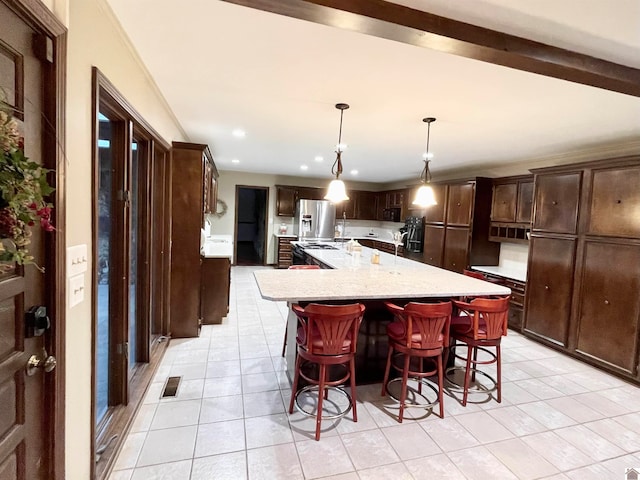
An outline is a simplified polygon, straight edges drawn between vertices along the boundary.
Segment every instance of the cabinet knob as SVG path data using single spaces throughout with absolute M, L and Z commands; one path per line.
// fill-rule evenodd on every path
M 459 201 L 457 204 L 458 207 L 462 205 L 461 204 Z
M 605 300 L 604 303 L 605 305 L 609 305 L 611 303 L 607 300 Z
M 456 266 L 456 263 L 454 262 L 453 261 L 452 266 Z
M 551 288 L 547 285 L 545 285 L 545 290 L 549 290 Z
M 622 202 L 622 200 L 618 199 L 616 203 L 619 204 L 623 203 Z
M 559 203 L 556 201 L 552 201 L 552 205 L 556 205 Z

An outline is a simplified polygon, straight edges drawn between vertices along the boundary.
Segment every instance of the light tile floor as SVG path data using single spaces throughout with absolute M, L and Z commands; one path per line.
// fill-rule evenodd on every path
M 281 352 L 287 304 L 261 300 L 252 274 L 256 267 L 233 267 L 232 272 L 230 313 L 222 325 L 203 327 L 200 338 L 172 340 L 119 455 L 109 480 L 265 480 L 330 478 L 336 480 L 433 479 L 623 479 L 626 467 L 640 467 L 640 389 L 511 332 L 503 341 L 503 403 L 477 396 L 479 401 L 463 407 L 453 398 L 445 397 L 445 419 L 413 409 L 407 412 L 403 424 L 397 424 L 393 402 L 379 396 L 380 384 L 359 387 L 359 421 L 353 424 L 350 415 L 335 423 L 324 422 L 320 443 L 313 440 L 314 421 L 296 413 L 289 415 L 286 411 L 291 392 Z M 171 375 L 180 375 L 183 379 L 176 398 L 159 400 L 164 380 Z

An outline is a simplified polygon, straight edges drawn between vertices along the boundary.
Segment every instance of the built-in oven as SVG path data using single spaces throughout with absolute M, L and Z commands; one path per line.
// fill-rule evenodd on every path
M 394 208 L 387 208 L 383 209 L 383 220 L 385 221 L 398 222 L 402 221 L 400 219 L 401 209 L 396 207 L 392 207 Z

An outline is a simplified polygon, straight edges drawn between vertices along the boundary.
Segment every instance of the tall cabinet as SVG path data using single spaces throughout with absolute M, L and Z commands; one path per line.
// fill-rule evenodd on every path
M 492 192 L 492 181 L 488 178 L 479 177 L 474 179 L 444 184 L 433 185 L 438 204 L 427 209 L 425 217 L 423 262 L 460 273 L 471 265 L 497 265 L 499 257 L 499 244 L 489 241 L 490 212 Z
M 535 170 L 535 202 L 529 261 L 524 332 L 615 373 L 638 380 L 640 308 L 640 156 L 545 169 Z
M 201 323 L 201 293 L 200 274 L 202 261 L 200 254 L 200 239 L 205 213 L 215 211 L 215 202 L 218 173 L 211 154 L 207 145 L 190 143 L 174 142 L 171 157 L 171 203 L 172 211 L 171 234 L 170 329 L 172 337 L 191 337 L 198 336 Z

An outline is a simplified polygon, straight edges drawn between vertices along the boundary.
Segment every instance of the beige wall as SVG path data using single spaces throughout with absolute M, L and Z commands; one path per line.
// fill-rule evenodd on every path
M 278 226 L 283 222 L 292 225 L 292 218 L 278 217 L 276 213 L 276 190 L 275 185 L 289 185 L 315 187 L 327 187 L 330 180 L 329 175 L 324 179 L 313 179 L 302 177 L 258 174 L 230 171 L 221 171 L 219 179 L 218 198 L 226 202 L 228 209 L 226 214 L 220 218 L 209 216 L 212 234 L 224 234 L 233 235 L 234 231 L 235 211 L 236 186 L 252 186 L 269 187 L 269 197 L 267 243 L 267 263 L 274 263 L 275 257 L 274 235 L 277 231 Z M 346 181 L 347 189 L 355 189 L 376 191 L 381 189 L 381 185 L 371 183 Z
M 90 253 L 92 246 L 91 215 L 91 78 L 92 66 L 97 66 L 124 96 L 131 105 L 167 140 L 185 140 L 182 131 L 142 65 L 125 39 L 104 0 L 69 0 L 69 8 L 66 160 L 67 164 L 67 204 L 66 235 L 67 245 L 87 244 Z M 85 295 L 85 301 L 72 308 L 67 308 L 66 375 L 66 467 L 68 480 L 85 480 L 90 478 L 91 350 L 92 343 L 90 295 Z M 85 292 L 91 292 L 91 264 L 86 275 Z

